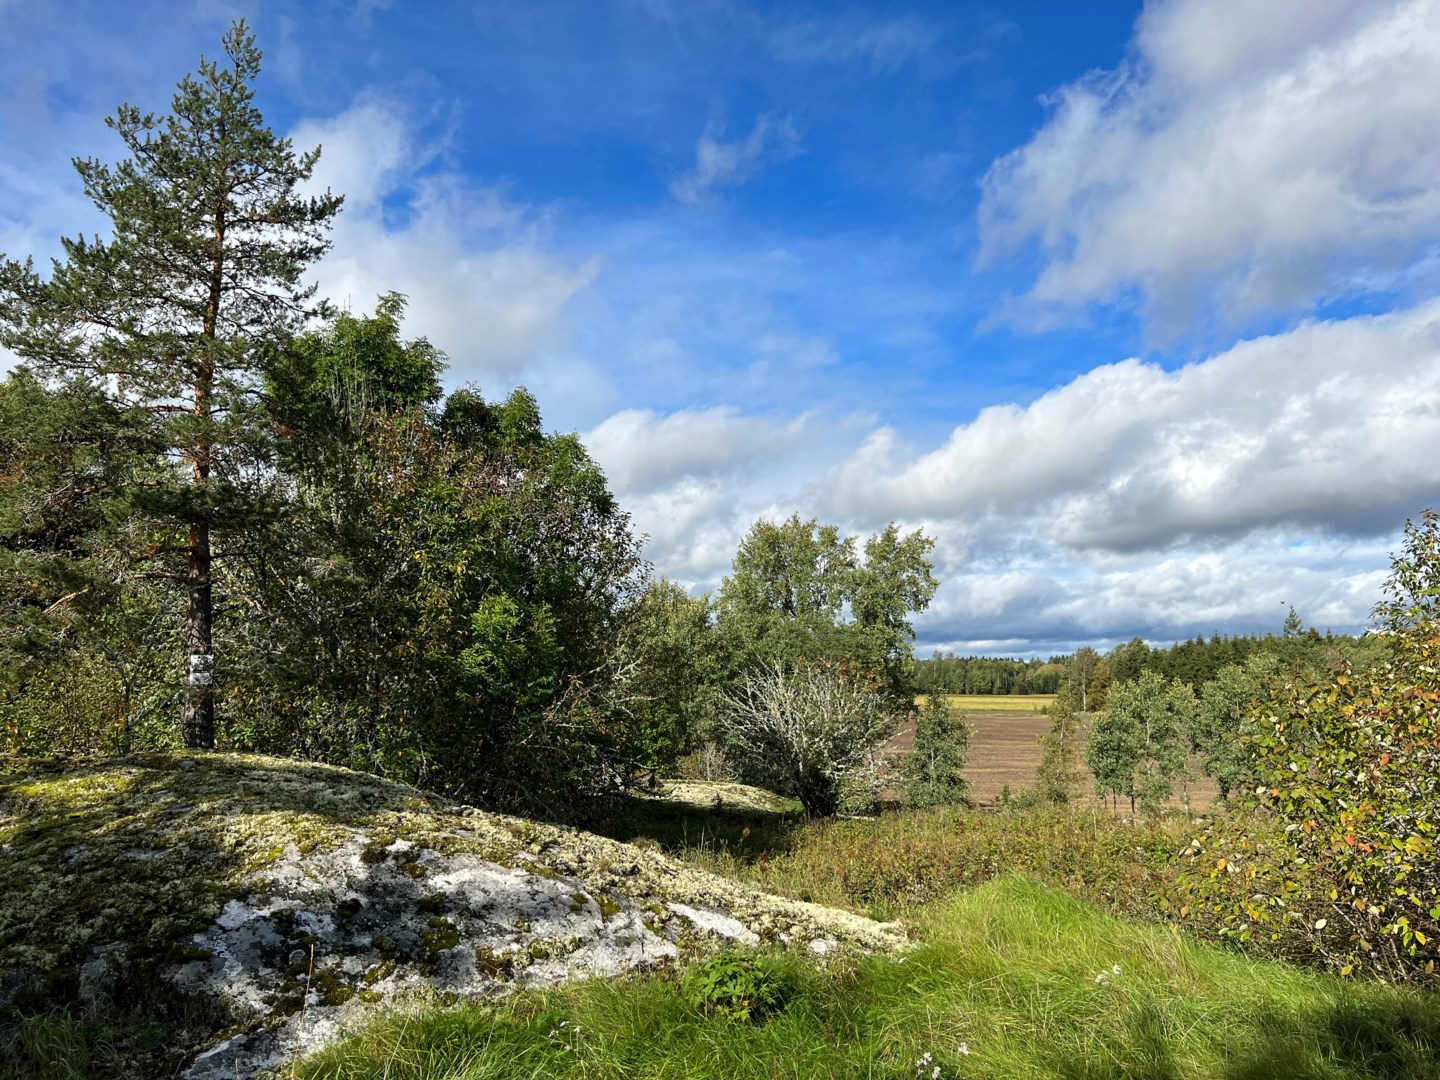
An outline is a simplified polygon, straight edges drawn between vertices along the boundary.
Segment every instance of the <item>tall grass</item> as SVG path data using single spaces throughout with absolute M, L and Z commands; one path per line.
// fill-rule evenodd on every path
M 1211 1078 L 1440 1078 L 1440 1001 L 1421 992 L 1339 982 L 1326 976 L 1244 958 L 1195 941 L 1170 928 L 1121 919 L 1054 888 L 1009 875 L 915 912 L 924 941 L 902 958 L 875 956 L 818 968 L 790 956 L 775 961 L 792 988 L 788 1006 L 764 1023 L 739 1023 L 704 1014 L 689 1002 L 678 979 L 654 975 L 517 995 L 501 1003 L 393 1017 L 301 1064 L 297 1075 L 313 1080 L 371 1077 L 417 1080 L 517 1080 L 531 1078 L 931 1077 L 940 1077 Z
M 1166 818 L 1131 824 L 1105 812 L 1034 809 L 1011 814 L 945 808 L 882 815 L 871 819 L 819 822 L 793 827 L 781 838 L 764 834 L 676 850 L 676 854 L 701 867 L 792 898 L 861 910 L 885 919 L 961 888 L 979 885 L 999 875 L 1018 872 L 1118 911 L 1142 915 L 1153 910 L 1152 896 L 1169 880 L 1173 853 L 1190 841 L 1184 818 Z

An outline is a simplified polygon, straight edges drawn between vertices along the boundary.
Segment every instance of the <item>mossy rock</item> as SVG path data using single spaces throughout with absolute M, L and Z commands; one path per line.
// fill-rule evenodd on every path
M 187 1061 L 191 1078 L 249 1076 L 277 1066 L 361 1008 L 409 999 L 465 998 L 568 977 L 574 970 L 601 975 L 670 962 L 678 953 L 750 936 L 802 945 L 824 938 L 864 951 L 900 947 L 904 934 L 858 916 L 775 898 L 674 862 L 660 854 L 593 835 L 462 807 L 400 784 L 334 767 L 251 755 L 148 754 L 116 759 L 6 759 L 0 765 L 0 1019 L 80 1004 L 97 1009 L 107 994 L 152 1007 L 160 1029 L 174 1032 L 147 1070 L 170 1073 Z

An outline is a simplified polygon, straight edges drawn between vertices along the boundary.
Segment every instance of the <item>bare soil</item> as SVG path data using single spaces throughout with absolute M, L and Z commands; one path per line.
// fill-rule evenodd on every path
M 965 715 L 974 730 L 965 775 L 970 784 L 971 799 L 979 806 L 991 806 L 998 802 L 1006 785 L 1012 794 L 1034 786 L 1036 769 L 1043 753 L 1037 737 L 1049 730 L 1050 716 L 1035 710 L 1053 699 L 1038 695 L 1019 697 L 988 697 L 974 695 L 951 698 L 952 709 Z M 1218 791 L 1211 777 L 1203 777 L 1186 785 L 1177 785 L 1173 804 L 1180 807 L 1188 791 L 1192 807 L 1206 807 L 1217 797 Z M 882 749 L 887 756 L 904 753 L 914 744 L 914 723 L 907 723 Z M 1088 792 L 1091 778 L 1086 770 L 1085 781 Z

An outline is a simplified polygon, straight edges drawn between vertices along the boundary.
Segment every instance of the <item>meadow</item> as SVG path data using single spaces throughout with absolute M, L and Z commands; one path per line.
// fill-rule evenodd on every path
M 683 859 L 781 893 L 904 921 L 914 945 L 902 955 L 838 956 L 825 960 L 760 949 L 616 980 L 594 980 L 481 1004 L 399 1013 L 300 1064 L 292 1075 L 313 1080 L 372 1077 L 412 1080 L 519 1080 L 523 1078 L 891 1078 L 1011 1077 L 1137 1078 L 1440 1078 L 1440 999 L 1422 991 L 1355 982 L 1242 955 L 1156 920 L 1153 902 L 1185 824 L 1177 817 L 1135 826 L 1097 812 L 895 811 L 870 820 L 803 823 L 793 815 L 686 811 L 683 825 L 651 806 L 653 840 Z M 612 823 L 623 832 L 645 824 L 639 816 Z

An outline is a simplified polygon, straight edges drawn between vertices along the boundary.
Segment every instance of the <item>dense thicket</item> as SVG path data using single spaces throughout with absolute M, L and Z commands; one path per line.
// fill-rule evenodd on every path
M 471 388 L 441 395 L 442 354 L 426 342 L 401 340 L 402 297 L 383 296 L 373 317 L 330 313 L 300 278 L 327 246 L 324 230 L 341 199 L 297 195 L 319 153 L 298 154 L 266 128 L 252 102 L 261 57 L 242 22 L 224 36 L 226 60 L 183 79 L 165 118 L 124 105 L 110 122 L 130 155 L 116 166 L 77 162 L 85 191 L 112 222 L 110 238 L 64 241 L 65 255 L 44 278 L 26 261 L 0 269 L 0 339 L 22 362 L 0 385 L 0 728 L 10 752 L 116 752 L 177 743 L 259 749 L 338 762 L 481 798 L 605 786 L 621 781 L 646 757 L 644 732 L 658 722 L 631 706 L 621 627 L 644 582 L 637 539 L 577 437 L 545 433 L 536 401 L 522 389 L 495 403 Z

